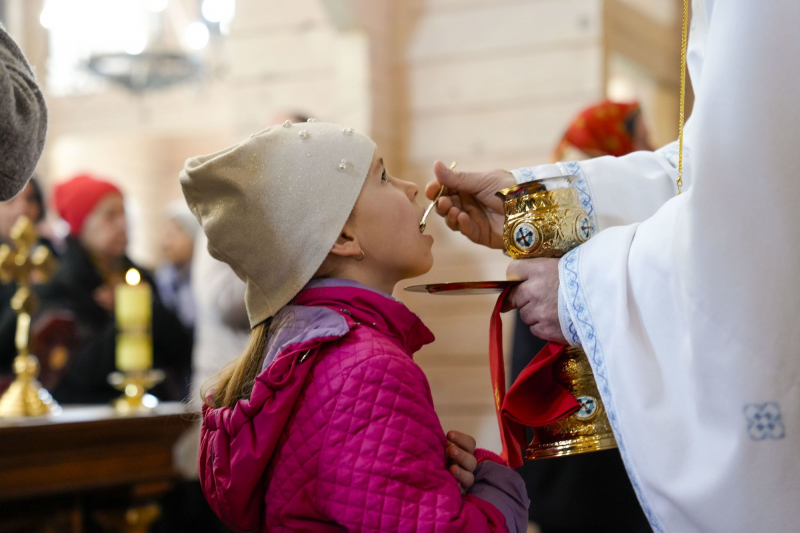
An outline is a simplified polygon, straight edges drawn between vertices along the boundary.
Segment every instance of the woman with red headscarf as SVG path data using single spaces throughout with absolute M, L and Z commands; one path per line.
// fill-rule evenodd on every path
M 107 383 L 107 375 L 115 370 L 116 328 L 114 314 L 115 285 L 124 282 L 124 274 L 131 268 L 138 268 L 146 282 L 155 287 L 151 276 L 125 256 L 128 243 L 124 198 L 119 188 L 110 182 L 88 175 L 79 175 L 57 186 L 54 191 L 54 202 L 57 213 L 69 224 L 70 232 L 65 242 L 65 249 L 52 280 L 36 289 L 40 302 L 40 309 L 34 321 L 50 313 L 69 314 L 77 325 L 79 344 L 69 355 L 59 381 L 51 392 L 60 403 L 106 403 L 120 394 Z M 154 366 L 165 370 L 168 377 L 160 392 L 163 399 L 179 400 L 185 397 L 188 380 L 192 338 L 181 325 L 176 316 L 165 308 L 154 289 L 152 323 Z M 13 326 L 3 328 L 1 340 L 4 349 L 13 335 Z
M 638 102 L 623 103 L 606 100 L 583 110 L 569 126 L 553 154 L 553 161 L 564 161 L 579 160 L 608 155 L 619 157 L 640 150 L 653 150 Z

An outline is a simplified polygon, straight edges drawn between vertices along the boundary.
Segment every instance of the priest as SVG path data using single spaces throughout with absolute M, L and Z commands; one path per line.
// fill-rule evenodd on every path
M 655 532 L 795 531 L 800 520 L 800 463 L 796 458 L 800 426 L 800 213 L 798 209 L 800 153 L 796 145 L 799 137 L 800 39 L 794 24 L 800 17 L 800 2 L 694 0 L 688 62 L 696 97 L 692 120 L 687 124 L 682 195 L 676 185 L 677 146 L 626 156 L 486 173 L 449 172 L 440 162 L 435 167 L 437 180 L 428 185 L 429 198 L 443 184 L 449 189 L 437 209 L 451 228 L 482 244 L 500 249 L 503 216 L 493 192 L 519 181 L 566 175 L 578 176 L 566 185 L 575 188 L 593 223 L 594 237 L 562 258 L 514 261 L 508 275 L 522 281 L 509 300 L 538 337 L 584 347 L 591 363 L 629 475 L 645 513 Z

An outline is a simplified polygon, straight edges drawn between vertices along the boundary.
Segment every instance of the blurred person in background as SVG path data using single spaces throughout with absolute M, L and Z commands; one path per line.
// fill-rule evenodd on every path
M 166 209 L 161 240 L 161 248 L 164 261 L 155 271 L 155 282 L 162 301 L 166 308 L 175 313 L 187 331 L 193 336 L 196 313 L 194 297 L 192 289 L 192 272 L 191 265 L 194 252 L 194 242 L 200 227 L 196 219 L 182 199 L 169 203 Z
M 552 162 L 579 160 L 609 155 L 619 157 L 637 151 L 650 151 L 654 150 L 638 102 L 623 103 L 606 100 L 590 106 L 580 112 L 567 129 L 552 155 Z
M 12 245 L 11 232 L 14 225 L 21 216 L 27 217 L 34 226 L 39 237 L 39 243 L 44 245 L 57 255 L 63 243 L 55 235 L 47 220 L 46 204 L 39 180 L 35 177 L 30 180 L 19 194 L 7 202 L 0 202 L 0 242 Z
M 132 262 L 126 255 L 128 236 L 123 196 L 120 190 L 110 182 L 87 175 L 79 175 L 64 183 L 57 185 L 54 192 L 54 203 L 59 215 L 69 224 L 70 233 L 65 242 L 65 249 L 51 280 L 35 289 L 40 305 L 33 322 L 49 313 L 67 313 L 75 323 L 79 345 L 69 355 L 57 386 L 49 392 L 62 404 L 78 403 L 89 404 L 108 403 L 120 393 L 107 383 L 107 376 L 115 370 L 116 327 L 115 320 L 115 287 L 124 281 L 125 273 L 131 268 L 139 269 L 143 280 L 154 287 L 153 280 L 146 271 Z M 165 308 L 154 288 L 152 304 L 152 325 L 154 366 L 167 372 L 167 380 L 153 392 L 163 400 L 179 400 L 185 397 L 191 349 L 191 338 L 176 316 Z M 3 324 L 0 330 L 0 345 L 4 351 L 12 351 L 15 322 Z
M 8 34 L 0 22 L 0 201 L 10 200 L 22 190 L 33 175 L 44 146 L 47 126 L 47 109 L 42 92 L 36 81 L 34 73 L 20 49 Z
M 529 519 L 539 525 L 542 533 L 576 533 L 588 531 L 624 533 L 651 532 L 647 519 L 642 511 L 618 451 L 608 450 L 600 452 L 563 457 L 555 461 L 529 461 L 517 470 L 525 481 L 531 503 L 529 510 Z M 553 154 L 553 162 L 579 160 L 607 155 L 619 157 L 640 150 L 653 150 L 639 104 L 604 101 L 582 110 L 567 129 Z M 534 336 L 517 313 L 514 334 L 512 358 L 512 383 L 547 342 Z M 589 492 L 593 495 L 589 500 L 581 499 L 581 505 L 575 505 L 575 494 Z M 533 437 L 532 430 L 528 429 L 528 441 Z

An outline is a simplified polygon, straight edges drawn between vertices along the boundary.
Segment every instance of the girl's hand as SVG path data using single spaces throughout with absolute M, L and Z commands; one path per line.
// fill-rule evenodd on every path
M 447 433 L 448 445 L 446 452 L 447 458 L 447 464 L 450 472 L 456 479 L 459 482 L 462 495 L 474 484 L 474 472 L 477 466 L 477 461 L 474 455 L 476 444 L 475 438 L 457 431 L 451 431 Z

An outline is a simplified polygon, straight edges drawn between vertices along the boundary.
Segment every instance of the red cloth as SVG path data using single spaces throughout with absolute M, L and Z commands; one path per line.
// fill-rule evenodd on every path
M 56 186 L 54 192 L 54 203 L 58 214 L 70 225 L 70 235 L 77 237 L 82 231 L 85 220 L 103 198 L 112 193 L 122 195 L 121 191 L 112 183 L 99 179 L 87 174 L 83 174 L 74 177 L 68 181 Z
M 640 108 L 638 102 L 628 103 L 617 103 L 606 100 L 583 110 L 568 128 L 555 152 L 554 157 L 556 161 L 563 160 L 561 156 L 569 144 L 593 157 L 603 155 L 622 156 L 633 152 L 633 138 L 626 123 L 632 114 L 639 112 Z
M 563 353 L 565 346 L 555 343 L 548 343 L 524 369 L 506 394 L 505 371 L 503 354 L 502 323 L 500 312 L 504 301 L 512 287 L 508 287 L 499 297 L 491 317 L 490 328 L 490 368 L 496 408 L 503 449 L 500 456 L 513 468 L 517 468 L 523 464 L 523 453 L 522 447 L 527 445 L 524 427 L 538 427 L 547 425 L 569 416 L 580 409 L 580 404 L 568 390 L 554 379 L 552 366 Z

